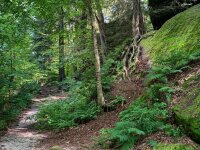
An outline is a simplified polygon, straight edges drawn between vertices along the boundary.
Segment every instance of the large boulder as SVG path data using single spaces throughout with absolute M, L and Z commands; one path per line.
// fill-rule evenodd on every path
M 153 36 L 143 40 L 142 41 L 141 43 L 145 50 L 145 53 L 148 54 L 150 60 L 153 64 L 154 65 L 168 65 L 172 68 L 177 68 L 181 67 L 185 65 L 192 59 L 196 56 L 200 55 L 200 4 L 199 4 L 190 8 L 185 11 L 178 14 L 166 22 Z
M 200 56 L 200 3 L 190 8 L 185 11 L 178 14 L 166 22 L 153 36 L 143 40 L 141 43 L 144 47 L 146 55 L 147 53 L 153 66 L 165 67 L 168 66 L 173 69 L 179 69 L 187 65 L 191 61 L 197 60 Z M 187 134 L 188 134 L 194 139 L 200 143 L 200 78 L 199 76 L 195 82 L 197 85 L 194 86 L 193 83 L 186 89 L 185 94 L 186 96 L 182 98 L 179 102 L 173 109 L 177 123 L 182 125 L 185 129 Z
M 175 118 L 177 122 L 178 123 L 182 125 L 186 131 L 186 133 L 190 135 L 192 139 L 193 139 L 198 142 L 200 142 L 200 87 L 193 90 L 193 91 L 189 93 L 187 97 L 185 99 L 181 100 L 181 102 L 174 107 Z
M 200 0 L 149 0 L 149 4 L 150 16 L 154 29 L 158 29 L 168 20 L 174 16 L 179 13 L 196 4 L 200 3 Z

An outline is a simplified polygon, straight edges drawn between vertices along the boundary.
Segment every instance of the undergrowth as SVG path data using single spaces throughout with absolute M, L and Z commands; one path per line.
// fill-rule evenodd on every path
M 76 126 L 81 123 L 85 123 L 91 120 L 96 118 L 97 113 L 101 112 L 100 111 L 100 108 L 93 102 L 87 103 L 83 101 L 73 102 L 75 101 L 62 100 L 64 101 L 60 101 L 44 105 L 45 106 L 41 107 L 40 111 L 37 116 L 38 118 L 39 123 L 37 124 L 37 128 L 48 130 L 49 129 L 60 130 L 69 127 Z
M 37 83 L 34 82 L 28 83 L 22 85 L 20 89 L 16 93 L 9 97 L 3 99 L 7 99 L 5 101 L 1 101 L 0 106 L 0 130 L 5 130 L 10 122 L 15 120 L 18 115 L 20 115 L 21 112 L 30 105 L 32 96 L 36 94 L 40 89 L 40 87 Z M 5 102 L 7 103 L 2 103 Z
M 198 37 L 199 30 L 195 30 L 198 28 L 198 23 L 197 18 L 199 18 L 199 14 L 195 13 L 195 19 L 190 20 L 192 27 L 188 26 L 185 20 L 191 19 L 191 14 L 193 17 L 193 12 L 197 11 L 200 6 L 199 5 L 187 10 L 188 14 L 185 12 L 178 15 L 174 18 L 169 21 L 151 38 L 142 41 L 142 44 L 146 50 L 150 50 L 146 53 L 148 53 L 153 65 L 145 79 L 146 89 L 143 96 L 136 100 L 130 105 L 128 109 L 120 113 L 120 120 L 115 124 L 114 128 L 106 129 L 101 130 L 101 136 L 97 142 L 101 147 L 106 148 L 117 148 L 126 150 L 131 149 L 138 140 L 147 135 L 160 130 L 165 131 L 165 134 L 172 136 L 180 136 L 182 131 L 178 128 L 175 128 L 168 123 L 170 118 L 169 114 L 166 108 L 170 102 L 172 95 L 175 91 L 171 88 L 173 83 L 169 83 L 168 78 L 176 73 L 181 73 L 184 69 L 188 68 L 188 64 L 193 61 L 199 60 L 200 57 L 199 44 L 197 39 Z M 188 33 L 182 33 L 183 29 Z M 185 18 L 184 23 L 181 19 Z M 174 31 L 179 32 L 175 33 Z M 191 35 L 193 38 L 192 40 Z
M 70 77 L 61 83 L 58 84 L 62 86 L 62 88 L 68 91 L 69 98 L 64 100 L 45 104 L 41 106 L 38 114 L 37 115 L 37 121 L 38 121 L 35 125 L 36 129 L 47 130 L 60 130 L 81 124 L 89 121 L 96 118 L 96 117 L 102 110 L 96 103 L 95 99 L 97 94 L 96 91 L 96 87 L 95 70 L 93 66 L 84 70 L 78 80 L 74 78 Z M 114 51 L 108 55 L 108 58 L 105 63 L 102 67 L 102 82 L 104 94 L 110 91 L 113 82 L 119 74 L 118 72 L 120 65 L 120 59 L 116 57 L 120 55 L 121 46 Z M 116 103 L 124 101 L 124 99 L 116 99 Z
M 41 106 L 39 111 L 37 115 L 37 119 L 38 123 L 34 126 L 37 128 L 43 130 L 61 130 L 68 127 L 77 126 L 78 124 L 85 123 L 91 120 L 96 118 L 97 114 L 101 111 L 101 108 L 96 105 L 95 100 L 91 101 L 90 102 L 89 98 L 92 98 L 95 92 L 95 82 L 82 82 L 80 81 L 78 82 L 72 79 L 67 79 L 65 82 L 67 83 L 69 90 L 68 92 L 69 98 L 62 100 L 45 104 Z
M 171 97 L 174 91 L 168 81 L 168 77 L 167 76 L 174 73 L 180 72 L 183 70 L 175 70 L 169 67 L 155 67 L 151 69 L 146 77 L 145 82 L 146 86 L 146 90 L 143 96 L 134 101 L 128 108 L 128 109 L 120 113 L 119 118 L 120 116 L 120 121 L 116 123 L 114 128 L 101 130 L 101 136 L 97 142 L 100 147 L 107 148 L 119 148 L 123 150 L 127 150 L 132 148 L 137 141 L 143 137 L 157 131 L 165 131 L 165 134 L 172 136 L 180 136 L 182 131 L 178 129 L 180 128 L 175 128 L 169 124 L 169 114 L 166 108 L 171 99 Z

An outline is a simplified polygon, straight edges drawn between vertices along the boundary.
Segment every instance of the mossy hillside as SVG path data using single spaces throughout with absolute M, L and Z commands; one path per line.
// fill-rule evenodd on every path
M 175 114 L 176 121 L 180 124 L 182 124 L 185 129 L 187 134 L 191 135 L 192 138 L 197 141 L 200 142 L 200 88 L 194 88 L 194 90 L 189 93 L 187 97 L 180 102 L 180 104 L 177 104 L 173 109 L 173 110 Z
M 200 55 L 200 10 L 200 4 L 195 6 L 194 6 L 187 10 L 181 13 L 180 13 L 165 23 L 160 30 L 158 30 L 154 36 L 146 39 L 141 42 L 150 58 L 154 65 L 167 65 L 171 67 L 176 68 L 186 65 L 189 61 L 195 58 Z
M 191 146 L 183 144 L 165 144 L 161 143 L 157 145 L 154 149 L 155 150 L 196 150 Z

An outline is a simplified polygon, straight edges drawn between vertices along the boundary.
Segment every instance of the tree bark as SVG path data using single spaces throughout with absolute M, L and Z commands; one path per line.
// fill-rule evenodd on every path
M 142 60 L 140 60 L 142 55 L 142 48 L 139 44 L 142 38 L 142 36 L 145 32 L 145 28 L 144 24 L 143 15 L 140 4 L 140 0 L 133 0 L 133 12 L 132 27 L 133 37 L 133 41 L 129 47 L 125 50 L 123 58 L 123 62 L 124 66 L 123 65 L 124 73 L 124 79 L 126 79 L 130 80 L 130 73 L 131 75 L 133 71 L 135 71 L 139 63 L 140 62 L 142 62 Z
M 145 29 L 143 15 L 141 8 L 140 0 L 133 0 L 133 18 L 132 23 L 133 37 L 135 37 L 137 35 L 143 35 L 145 33 Z
M 63 81 L 66 78 L 65 71 L 64 54 L 64 32 L 63 34 L 64 30 L 64 11 L 62 7 L 60 8 L 59 17 L 59 81 Z
M 95 19 L 95 17 L 92 9 L 91 2 L 90 0 L 87 0 L 87 4 L 89 12 L 90 18 L 90 22 L 92 30 L 92 37 L 93 45 L 93 49 L 95 56 L 95 61 L 96 75 L 97 91 L 97 101 L 98 105 L 103 106 L 105 106 L 105 101 L 102 87 L 101 78 L 101 68 L 99 52 L 98 48 L 97 39 L 97 33 L 96 35 L 97 29 Z
M 103 14 L 101 5 L 99 0 L 95 0 L 95 2 L 97 9 L 97 15 L 95 15 L 97 22 L 99 30 L 100 38 L 101 45 L 101 49 L 102 61 L 105 62 L 107 50 L 106 46 L 106 42 L 105 29 L 104 20 L 104 16 Z

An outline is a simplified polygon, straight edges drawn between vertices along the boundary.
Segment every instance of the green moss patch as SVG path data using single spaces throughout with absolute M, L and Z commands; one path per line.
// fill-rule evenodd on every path
M 183 125 L 187 132 L 186 133 L 190 135 L 191 135 L 192 138 L 199 142 L 200 142 L 200 88 L 198 88 L 187 94 L 189 95 L 173 108 L 173 110 L 175 114 L 176 119 L 178 123 Z
M 154 149 L 155 150 L 196 150 L 191 146 L 183 144 L 166 144 L 160 143 L 162 144 L 158 144 Z
M 141 42 L 148 54 L 150 58 L 154 65 L 158 64 L 161 65 L 167 65 L 171 67 L 176 68 L 181 67 L 185 65 L 190 61 L 200 56 L 200 10 L 200 4 L 195 6 L 194 6 L 187 10 L 181 13 L 180 13 L 165 23 L 160 30 L 158 30 L 154 36 L 144 40 Z

